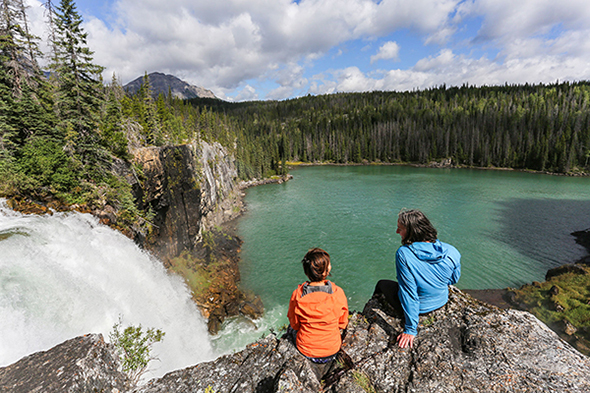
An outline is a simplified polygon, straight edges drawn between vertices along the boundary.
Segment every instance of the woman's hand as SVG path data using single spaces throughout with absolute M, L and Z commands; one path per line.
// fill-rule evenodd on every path
M 408 347 L 413 348 L 413 343 L 415 336 L 413 335 L 408 334 L 404 333 L 401 333 L 397 338 L 396 340 L 400 348 L 406 348 Z

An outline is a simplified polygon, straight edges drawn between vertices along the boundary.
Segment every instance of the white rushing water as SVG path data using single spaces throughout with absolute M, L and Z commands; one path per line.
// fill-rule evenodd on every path
M 101 224 L 91 215 L 76 213 L 56 213 L 52 216 L 22 215 L 7 208 L 5 202 L 0 199 L 0 367 L 8 365 L 31 353 L 48 349 L 66 340 L 88 333 L 102 333 L 106 341 L 114 324 L 121 318 L 123 327 L 130 325 L 158 328 L 165 332 L 164 341 L 154 345 L 153 352 L 161 360 L 150 363 L 150 372 L 144 377 L 149 378 L 160 376 L 167 372 L 212 359 L 214 355 L 205 323 L 182 280 L 167 273 L 161 263 L 139 248 L 127 237 Z

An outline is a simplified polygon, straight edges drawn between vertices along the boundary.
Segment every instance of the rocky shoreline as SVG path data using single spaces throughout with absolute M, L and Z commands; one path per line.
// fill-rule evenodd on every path
M 582 231 L 571 232 L 577 243 L 585 247 L 588 254 L 572 264 L 567 264 L 548 270 L 545 277 L 545 282 L 534 282 L 525 284 L 519 289 L 508 288 L 500 289 L 470 290 L 463 291 L 479 300 L 503 309 L 513 309 L 531 312 L 541 318 L 540 312 L 535 312 L 539 309 L 538 302 L 534 305 L 523 301 L 525 291 L 535 290 L 543 294 L 545 308 L 551 311 L 563 312 L 564 308 L 555 297 L 559 292 L 561 287 L 566 286 L 561 284 L 561 278 L 567 275 L 576 275 L 588 277 L 587 281 L 590 281 L 590 228 Z M 590 333 L 588 328 L 576 328 L 565 316 L 562 320 L 555 322 L 543 321 L 563 339 L 583 354 L 590 356 Z
M 589 177 L 590 173 L 584 172 L 573 172 L 561 173 L 546 171 L 541 171 L 526 169 L 518 169 L 506 167 L 480 167 L 454 163 L 451 158 L 450 158 L 439 161 L 434 161 L 424 164 L 405 162 L 394 163 L 377 161 L 375 162 L 370 162 L 366 160 L 361 163 L 336 163 L 324 162 L 306 163 L 300 162 L 287 164 L 291 167 L 306 166 L 357 166 L 378 165 L 387 166 L 409 166 L 419 168 L 459 169 L 472 169 L 481 170 L 504 171 L 512 171 L 555 176 L 584 177 Z

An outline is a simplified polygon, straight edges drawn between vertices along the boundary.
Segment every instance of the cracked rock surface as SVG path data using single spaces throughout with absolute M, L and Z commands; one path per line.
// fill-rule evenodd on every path
M 16 363 L 0 369 L 0 392 L 23 393 L 27 392 L 52 393 L 84 393 L 88 392 L 117 393 L 129 390 L 130 382 L 126 374 L 121 372 L 118 359 L 111 344 L 106 344 L 101 334 L 91 334 L 69 340 L 47 351 L 38 352 L 23 358 Z
M 444 307 L 420 318 L 419 332 L 412 349 L 398 349 L 395 339 L 402 330 L 402 318 L 380 298 L 369 299 L 362 313 L 352 313 L 343 345 L 343 353 L 335 366 L 326 373 L 301 355 L 289 339 L 279 338 L 272 334 L 249 345 L 242 351 L 167 374 L 131 390 L 125 375 L 121 374 L 118 360 L 100 335 L 89 335 L 72 339 L 50 350 L 30 355 L 11 365 L 0 369 L 0 392 L 19 392 L 190 393 L 337 392 L 341 393 L 386 392 L 471 392 L 566 392 L 575 393 L 590 392 L 590 359 L 577 351 L 529 313 L 524 311 L 505 310 L 480 302 L 451 286 L 449 302 Z
M 362 312 L 352 314 L 343 347 L 350 360 L 348 367 L 342 365 L 323 377 L 318 378 L 311 363 L 301 356 L 289 340 L 270 335 L 250 345 L 242 351 L 221 357 L 214 361 L 175 371 L 135 389 L 132 393 L 195 392 L 331 392 L 410 392 L 590 392 L 590 360 L 578 352 L 528 312 L 500 309 L 480 302 L 451 286 L 449 302 L 442 308 L 420 318 L 419 332 L 412 349 L 399 349 L 394 341 L 404 326 L 401 316 L 379 298 L 370 299 Z

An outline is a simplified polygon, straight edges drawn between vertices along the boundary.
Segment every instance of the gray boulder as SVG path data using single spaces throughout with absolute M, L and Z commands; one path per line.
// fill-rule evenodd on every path
M 30 392 L 49 393 L 89 393 L 93 392 L 114 393 L 128 391 L 131 385 L 127 375 L 120 371 L 119 362 L 112 346 L 106 343 L 101 334 L 91 334 L 69 340 L 47 351 L 32 354 L 7 367 L 0 368 L 0 393 L 26 393 Z
M 449 303 L 442 308 L 420 318 L 419 332 L 412 349 L 400 349 L 394 341 L 403 328 L 402 317 L 380 298 L 370 299 L 362 313 L 355 312 L 351 315 L 343 346 L 343 353 L 332 367 L 318 367 L 303 357 L 288 338 L 279 338 L 272 334 L 249 345 L 242 351 L 167 374 L 144 385 L 132 389 L 126 376 L 120 372 L 120 366 L 111 346 L 105 343 L 101 335 L 90 335 L 70 340 L 48 351 L 31 355 L 10 366 L 0 369 L 0 392 L 37 392 L 172 393 L 190 393 L 337 392 L 341 393 L 386 392 L 434 392 L 438 393 L 465 392 L 566 392 L 575 393 L 590 392 L 590 359 L 578 352 L 528 312 L 513 310 L 502 310 L 479 301 L 451 286 Z

